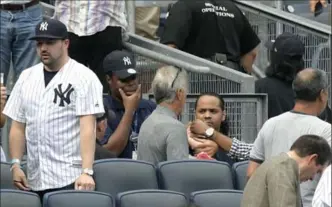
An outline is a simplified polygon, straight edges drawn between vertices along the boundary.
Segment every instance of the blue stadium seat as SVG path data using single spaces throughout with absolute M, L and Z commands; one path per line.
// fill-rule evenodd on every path
M 99 191 L 111 194 L 114 197 L 119 193 L 132 190 L 147 189 L 158 189 L 158 185 L 155 166 L 153 164 L 142 161 L 138 161 L 129 159 L 107 159 L 103 160 L 95 161 L 94 168 L 94 177 L 96 184 L 96 190 Z
M 178 193 L 178 192 L 159 190 L 138 190 L 136 191 L 131 191 L 125 192 L 118 194 L 117 199 L 117 207 L 185 207 L 189 204 L 184 194 Z
M 188 198 L 192 192 L 196 191 L 212 189 L 234 189 L 232 172 L 231 168 L 228 163 L 223 162 L 203 160 L 184 160 L 182 161 L 171 161 L 163 162 L 158 165 L 159 178 L 159 182 L 161 189 L 170 190 L 184 193 Z
M 38 195 L 34 193 L 30 192 L 23 191 L 19 190 L 5 189 L 1 189 L 0 191 L 1 197 L 0 201 L 1 207 L 41 207 L 40 199 Z
M 44 195 L 43 202 L 43 207 L 113 207 L 115 203 L 111 195 L 105 193 L 92 191 L 86 191 L 68 190 L 64 190 L 62 191 L 57 191 L 48 193 Z
M 12 177 L 12 173 L 10 172 L 10 168 L 11 164 L 7 162 L 1 162 L 1 184 L 0 182 L 1 189 L 15 189 L 15 187 L 13 183 Z
M 243 192 L 242 191 L 232 190 L 207 190 L 203 191 L 193 192 L 191 195 L 191 200 L 190 198 L 191 203 L 195 205 L 195 206 L 204 207 L 240 207 L 241 205 L 242 196 Z
M 246 177 L 248 165 L 249 161 L 241 161 L 243 162 L 238 162 L 233 164 L 233 169 L 235 177 L 235 189 L 240 190 L 244 190 L 244 188 L 246 184 L 247 180 L 247 175 Z

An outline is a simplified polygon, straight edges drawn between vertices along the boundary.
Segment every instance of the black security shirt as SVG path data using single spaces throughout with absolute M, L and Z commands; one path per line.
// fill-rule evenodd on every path
M 185 0 L 180 0 L 176 3 L 175 3 L 169 13 L 161 39 L 161 43 L 166 44 L 174 44 L 181 50 L 203 58 L 209 58 L 218 53 L 222 53 L 227 55 L 227 59 L 234 62 L 239 62 L 241 56 L 249 52 L 253 49 L 261 42 L 241 10 L 237 8 L 233 2 L 228 0 L 209 0 L 205 1 Z

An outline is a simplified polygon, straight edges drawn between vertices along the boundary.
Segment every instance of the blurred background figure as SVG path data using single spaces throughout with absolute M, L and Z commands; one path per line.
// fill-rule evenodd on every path
M 6 85 L 11 63 L 13 67 L 14 77 L 13 82 L 16 82 L 22 71 L 32 66 L 38 62 L 35 42 L 29 41 L 29 38 L 34 35 L 36 25 L 42 21 L 42 10 L 38 0 L 1 0 L 0 5 L 0 11 L 1 21 L 0 19 L 1 29 L 0 39 L 1 43 L 0 46 L 1 58 L 0 56 L 1 73 L 4 73 L 4 85 Z

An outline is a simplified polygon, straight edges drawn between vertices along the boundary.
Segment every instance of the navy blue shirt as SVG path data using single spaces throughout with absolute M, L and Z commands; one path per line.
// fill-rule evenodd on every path
M 127 158 L 132 159 L 132 152 L 135 150 L 134 145 L 130 140 L 130 136 L 137 136 L 139 132 L 140 128 L 142 124 L 149 115 L 155 110 L 156 106 L 154 102 L 147 100 L 142 99 L 140 102 L 138 107 L 134 115 L 133 121 L 129 135 L 127 144 L 123 151 L 118 157 L 121 158 Z M 108 109 L 110 117 L 108 120 L 108 126 L 106 130 L 104 138 L 101 142 L 101 144 L 106 144 L 109 138 L 115 131 L 119 124 L 123 116 L 125 110 L 123 104 L 111 96 L 107 95 L 108 96 L 104 96 L 104 103 Z

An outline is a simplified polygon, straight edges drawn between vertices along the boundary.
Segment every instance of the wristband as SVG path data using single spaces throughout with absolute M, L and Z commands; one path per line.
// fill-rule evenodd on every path
M 19 159 L 12 159 L 11 161 L 11 165 L 15 164 L 19 164 L 20 166 L 20 162 L 21 163 Z
M 13 159 L 11 160 L 11 164 L 10 171 L 14 170 L 13 169 L 15 164 L 18 164 L 21 169 L 22 169 L 22 167 L 20 163 L 21 163 L 19 159 Z

